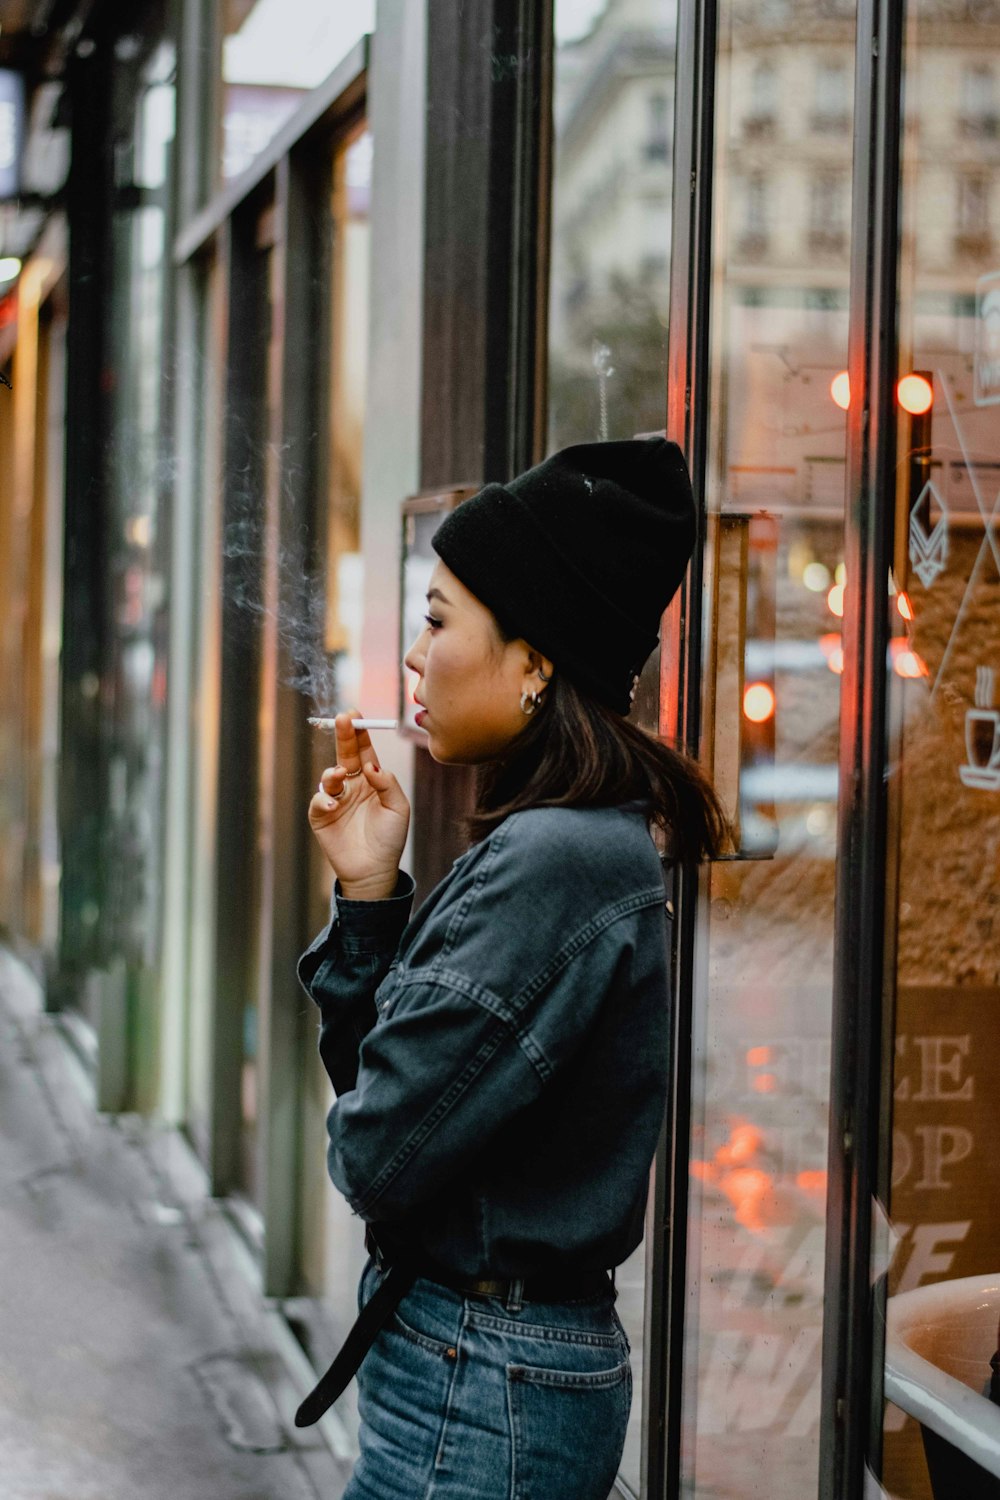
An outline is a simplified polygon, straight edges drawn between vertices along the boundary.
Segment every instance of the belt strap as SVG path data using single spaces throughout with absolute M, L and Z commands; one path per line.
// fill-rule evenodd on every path
M 345 1390 L 377 1335 L 407 1292 L 416 1276 L 416 1267 L 400 1262 L 394 1262 L 385 1269 L 378 1287 L 366 1304 L 347 1336 L 342 1347 L 326 1372 L 298 1408 L 294 1419 L 296 1427 L 306 1427 L 318 1421 Z
M 320 1419 L 346 1388 L 378 1334 L 419 1275 L 424 1275 L 462 1292 L 506 1298 L 511 1282 L 491 1279 L 467 1279 L 452 1275 L 434 1263 L 412 1260 L 385 1261 L 369 1231 L 366 1235 L 366 1247 L 377 1260 L 381 1273 L 379 1285 L 362 1310 L 329 1368 L 299 1406 L 294 1419 L 296 1427 L 310 1426 Z M 533 1277 L 524 1281 L 522 1295 L 530 1300 L 555 1301 L 568 1297 L 590 1295 L 607 1285 L 607 1272 L 584 1272 L 574 1276 Z

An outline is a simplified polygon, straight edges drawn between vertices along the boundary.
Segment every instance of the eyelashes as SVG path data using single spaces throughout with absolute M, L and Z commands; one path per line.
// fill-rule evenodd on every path
M 442 624 L 441 620 L 429 614 L 425 614 L 424 618 L 428 624 L 432 629 L 436 629 Z

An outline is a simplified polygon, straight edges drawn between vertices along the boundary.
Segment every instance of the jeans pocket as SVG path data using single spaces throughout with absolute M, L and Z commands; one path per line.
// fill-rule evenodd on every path
M 628 1358 L 609 1368 L 579 1368 L 588 1361 L 577 1359 L 573 1368 L 556 1368 L 517 1364 L 507 1364 L 507 1393 L 512 1449 L 511 1500 L 608 1500 L 623 1452 L 633 1384 Z
M 393 1314 L 390 1326 L 411 1343 L 438 1357 L 454 1361 L 457 1357 L 457 1347 L 452 1343 L 424 1332 L 415 1327 L 403 1317 L 397 1309 Z

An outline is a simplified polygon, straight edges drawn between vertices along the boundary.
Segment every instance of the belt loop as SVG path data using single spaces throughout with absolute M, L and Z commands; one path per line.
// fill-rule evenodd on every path
M 510 1281 L 506 1303 L 507 1312 L 518 1313 L 522 1310 L 522 1301 L 524 1281 L 520 1278 L 515 1278 Z

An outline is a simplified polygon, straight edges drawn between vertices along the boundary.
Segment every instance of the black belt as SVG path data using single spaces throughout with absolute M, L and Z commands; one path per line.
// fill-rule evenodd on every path
M 462 1277 L 426 1259 L 385 1260 L 370 1233 L 366 1231 L 365 1246 L 375 1259 L 382 1274 L 378 1287 L 364 1307 L 331 1365 L 296 1411 L 295 1426 L 304 1427 L 314 1424 L 341 1395 L 377 1336 L 417 1277 L 423 1276 L 464 1294 L 496 1297 L 506 1300 L 515 1284 L 512 1280 Z M 527 1277 L 521 1283 L 520 1298 L 525 1301 L 558 1302 L 592 1296 L 614 1284 L 614 1271 L 610 1281 L 605 1270 Z

